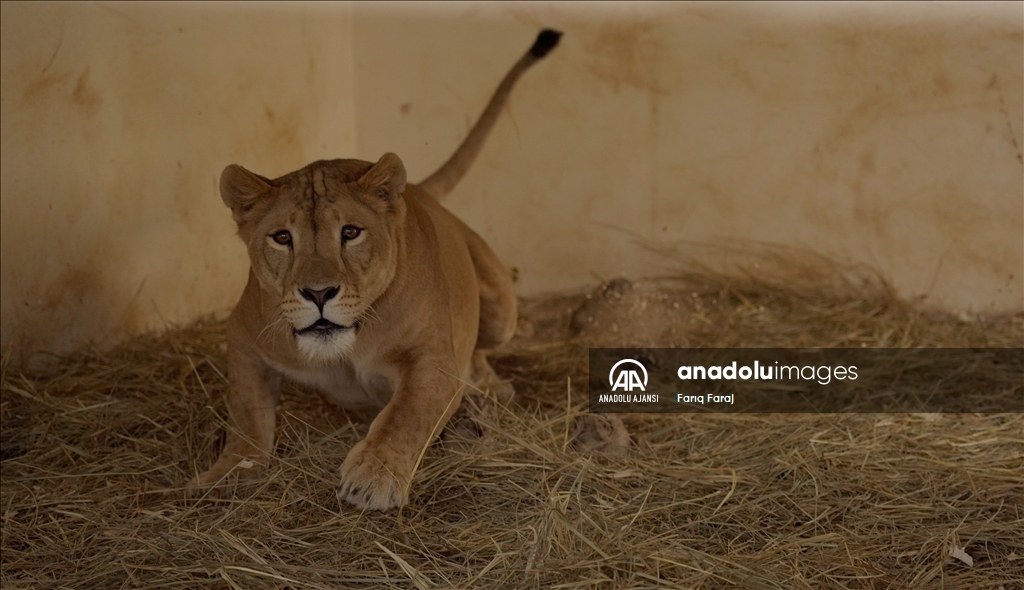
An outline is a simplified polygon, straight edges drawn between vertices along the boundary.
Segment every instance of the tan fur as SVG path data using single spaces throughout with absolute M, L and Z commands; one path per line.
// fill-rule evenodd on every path
M 278 385 L 283 376 L 323 390 L 334 401 L 348 408 L 380 410 L 364 439 L 350 450 L 341 468 L 340 498 L 363 509 L 388 509 L 405 504 L 414 470 L 421 453 L 459 407 L 468 380 L 498 381 L 482 352 L 510 339 L 516 327 L 517 305 L 510 274 L 483 240 L 424 190 L 406 182 L 404 166 L 395 154 L 385 154 L 376 164 L 355 160 L 321 161 L 272 181 L 232 164 L 221 177 L 221 196 L 231 209 L 252 263 L 248 283 L 228 322 L 229 424 L 225 446 L 215 464 L 188 484 L 194 489 L 219 484 L 240 467 L 266 463 L 273 451 Z M 464 146 L 434 177 L 447 191 L 468 167 L 490 125 L 478 124 Z M 504 83 L 489 107 L 503 103 L 511 86 Z M 361 229 L 357 238 L 341 239 L 354 228 Z M 526 68 L 520 59 L 514 78 Z

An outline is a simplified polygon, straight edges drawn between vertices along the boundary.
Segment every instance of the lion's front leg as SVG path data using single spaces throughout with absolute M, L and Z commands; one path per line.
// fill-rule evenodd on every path
M 455 361 L 439 359 L 421 359 L 406 371 L 391 400 L 372 423 L 367 437 L 350 450 L 341 468 L 341 486 L 338 492 L 338 498 L 362 509 L 385 510 L 404 505 L 408 497 L 409 487 L 416 464 L 424 449 L 438 435 L 461 402 L 462 389 Z
M 196 476 L 188 485 L 188 489 L 200 489 L 214 485 L 221 481 L 245 460 L 253 463 L 245 466 L 251 468 L 266 462 L 273 449 L 276 419 L 277 391 L 271 386 L 268 368 L 261 360 L 232 348 L 228 354 L 228 372 L 230 380 L 227 399 L 229 416 L 225 445 L 218 459 L 211 468 Z

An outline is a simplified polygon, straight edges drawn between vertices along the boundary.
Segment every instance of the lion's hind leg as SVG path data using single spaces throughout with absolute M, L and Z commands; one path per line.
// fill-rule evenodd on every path
M 511 274 L 485 242 L 475 232 L 463 225 L 464 232 L 479 283 L 480 303 L 480 314 L 477 340 L 471 363 L 471 376 L 477 388 L 491 393 L 502 404 L 510 402 L 515 390 L 510 383 L 499 378 L 487 360 L 486 351 L 493 349 L 511 339 L 515 332 L 518 319 L 518 303 Z
M 480 237 L 463 223 L 458 221 L 470 252 L 479 287 L 479 321 L 477 339 L 470 362 L 469 383 L 461 406 L 449 422 L 442 437 L 446 444 L 458 446 L 481 437 L 485 432 L 486 415 L 494 410 L 496 404 L 505 405 L 512 401 L 515 392 L 511 383 L 498 377 L 488 361 L 487 352 L 511 339 L 515 332 L 518 318 L 518 304 L 511 275 L 494 253 Z
M 466 388 L 461 405 L 448 422 L 440 439 L 449 447 L 465 450 L 471 442 L 483 437 L 486 431 L 485 424 L 492 419 L 496 404 L 507 405 L 514 397 L 514 388 L 510 383 L 499 378 L 488 362 L 484 351 L 475 350 L 472 357 L 470 372 L 470 386 Z

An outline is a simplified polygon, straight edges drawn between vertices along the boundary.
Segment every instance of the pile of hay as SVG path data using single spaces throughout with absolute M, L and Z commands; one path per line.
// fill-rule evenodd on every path
M 181 486 L 214 461 L 224 428 L 224 324 L 213 320 L 135 339 L 115 349 L 58 359 L 44 376 L 3 367 L 0 582 L 4 588 L 528 588 L 1006 588 L 1024 588 L 1024 417 L 1020 415 L 713 415 L 634 415 L 623 417 L 634 443 L 624 456 L 597 455 L 569 445 L 576 419 L 584 410 L 587 345 L 1024 347 L 1024 316 L 956 318 L 897 300 L 880 280 L 767 280 L 695 272 L 662 281 L 609 283 L 591 293 L 524 301 L 521 334 L 493 359 L 498 373 L 514 379 L 518 400 L 485 416 L 486 436 L 456 450 L 433 445 L 416 475 L 409 505 L 398 513 L 359 513 L 335 500 L 339 467 L 348 449 L 364 435 L 368 425 L 321 402 L 315 392 L 285 388 L 276 453 L 265 476 L 222 495 L 186 499 Z

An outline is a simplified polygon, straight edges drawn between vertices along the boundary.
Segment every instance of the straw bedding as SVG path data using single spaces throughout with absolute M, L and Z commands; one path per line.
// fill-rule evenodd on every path
M 585 405 L 587 345 L 1018 347 L 1024 345 L 1024 316 L 960 317 L 933 312 L 895 298 L 883 282 L 871 277 L 829 272 L 779 280 L 695 271 L 658 281 L 608 283 L 593 292 L 523 301 L 521 333 L 493 358 L 497 373 L 513 379 L 519 395 L 509 407 L 494 406 L 479 418 L 487 433 L 478 440 L 429 447 L 403 511 L 363 514 L 335 500 L 339 465 L 368 427 L 362 417 L 331 408 L 314 392 L 288 386 L 283 393 L 276 453 L 267 470 L 229 491 L 188 499 L 180 488 L 215 459 L 224 428 L 224 323 L 213 319 L 135 338 L 112 350 L 85 352 L 50 362 L 46 372 L 3 366 L 0 579 L 4 588 L 693 588 L 1024 588 L 1024 417 L 1018 414 L 624 415 L 632 442 L 626 454 L 611 456 L 578 449 L 570 440 Z

